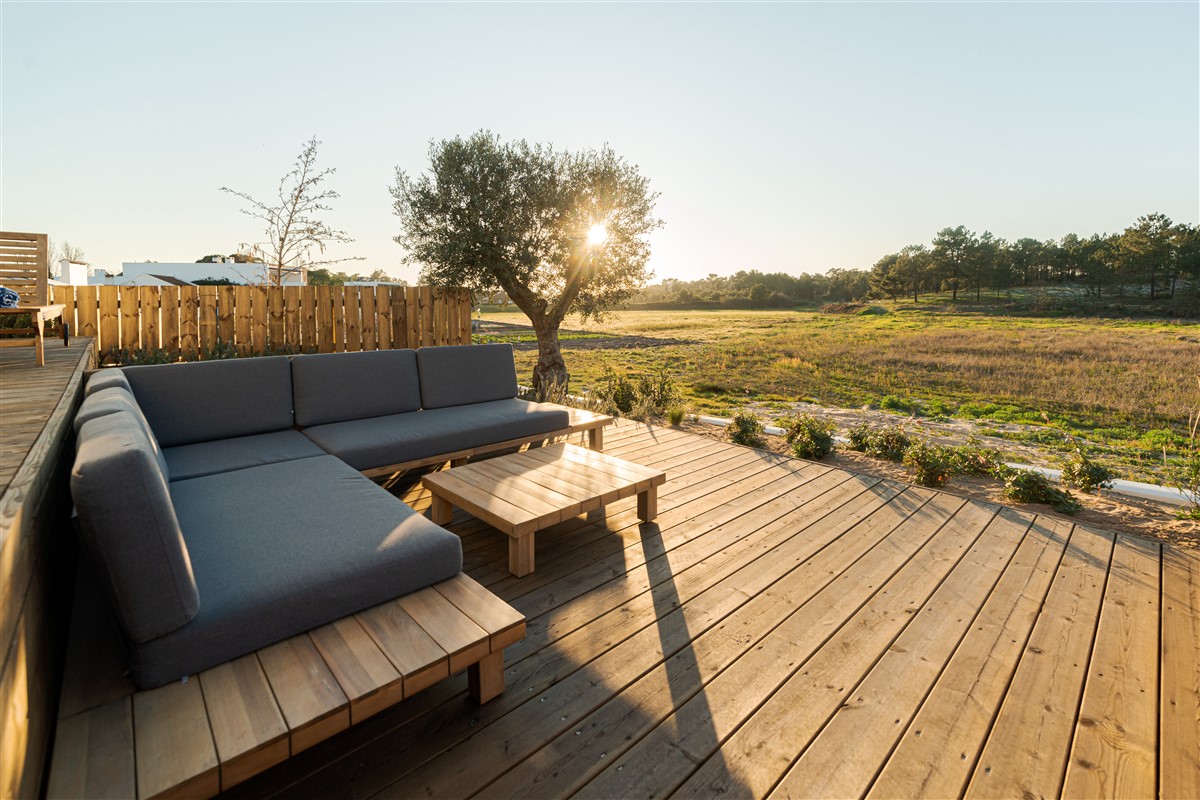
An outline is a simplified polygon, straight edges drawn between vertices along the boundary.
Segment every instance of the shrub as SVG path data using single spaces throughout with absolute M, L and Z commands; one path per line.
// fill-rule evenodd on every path
M 1006 477 L 1008 469 L 1004 462 L 1001 454 L 998 450 L 980 445 L 972 437 L 966 444 L 946 449 L 953 475 Z
M 734 414 L 727 429 L 727 436 L 731 442 L 752 447 L 761 447 L 765 445 L 763 423 L 756 415 L 751 412 L 743 410 Z
M 1091 460 L 1082 448 L 1077 448 L 1062 468 L 1062 482 L 1066 485 L 1088 492 L 1110 488 L 1113 483 L 1114 476 L 1111 470 L 1104 466 Z
M 903 464 L 913 469 L 914 473 L 914 482 L 922 486 L 935 487 L 942 486 L 951 475 L 951 466 L 944 447 L 922 440 L 910 445 L 903 458 Z
M 912 442 L 901 426 L 891 425 L 876 429 L 863 424 L 850 429 L 848 436 L 850 449 L 858 451 L 872 457 L 900 462 Z
M 637 388 L 640 399 L 645 400 L 658 414 L 679 400 L 680 394 L 670 373 L 665 366 L 661 366 L 649 375 L 642 375 L 638 381 Z
M 632 408 L 631 408 L 626 415 L 629 419 L 640 421 L 647 421 L 658 414 L 658 410 L 651 401 L 644 397 L 640 397 L 634 401 Z
M 809 414 L 802 414 L 794 418 L 780 421 L 785 429 L 786 440 L 797 457 L 811 459 L 821 459 L 827 457 L 834 449 L 833 432 L 836 426 L 831 422 L 817 419 Z
M 1005 482 L 1004 495 L 1006 499 L 1018 503 L 1036 503 L 1048 505 L 1061 513 L 1074 514 L 1081 509 L 1080 503 L 1068 492 L 1053 486 L 1045 475 L 1036 471 L 1010 470 Z
M 881 409 L 900 413 L 913 414 L 918 413 L 919 409 L 916 403 L 909 399 L 905 398 L 901 398 L 891 395 L 887 395 L 881 399 L 879 405 Z
M 865 452 L 868 446 L 872 436 L 872 429 L 865 423 L 849 428 L 847 436 L 849 449 L 860 452 Z
M 609 366 L 605 366 L 601 373 L 599 385 L 593 390 L 592 395 L 602 404 L 622 413 L 627 413 L 632 410 L 633 406 L 637 399 L 637 389 L 627 376 L 618 373 Z
M 676 406 L 667 410 L 667 417 L 670 425 L 677 426 L 681 424 L 686 416 L 686 412 L 684 408 Z

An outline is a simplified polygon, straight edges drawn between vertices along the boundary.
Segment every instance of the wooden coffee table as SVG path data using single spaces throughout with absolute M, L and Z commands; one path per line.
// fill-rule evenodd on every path
M 565 443 L 559 443 L 480 461 L 423 476 L 422 483 L 433 495 L 431 518 L 435 523 L 444 524 L 450 522 L 453 506 L 457 506 L 509 535 L 509 570 L 519 578 L 534 571 L 534 536 L 538 530 L 634 494 L 638 495 L 638 518 L 647 523 L 657 516 L 657 487 L 666 481 L 666 473 L 611 456 Z

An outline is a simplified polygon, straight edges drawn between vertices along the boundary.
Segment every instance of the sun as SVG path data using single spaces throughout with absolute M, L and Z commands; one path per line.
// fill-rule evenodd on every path
M 602 245 L 608 240 L 608 234 L 606 226 L 602 223 L 597 223 L 588 230 L 587 237 L 587 243 L 592 246 Z

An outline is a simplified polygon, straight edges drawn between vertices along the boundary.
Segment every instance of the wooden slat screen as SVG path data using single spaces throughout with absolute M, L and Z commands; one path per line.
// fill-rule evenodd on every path
M 22 305 L 44 305 L 51 302 L 47 289 L 49 274 L 48 238 L 46 234 L 11 232 L 0 232 L 0 286 L 11 289 L 20 295 Z
M 471 343 L 471 294 L 464 289 L 432 287 L 328 287 L 203 286 L 165 287 L 56 286 L 52 302 L 65 304 L 64 319 L 78 335 L 94 336 L 99 354 L 114 350 L 166 351 L 186 359 L 205 359 L 234 348 L 242 356 L 272 353 L 338 352 Z

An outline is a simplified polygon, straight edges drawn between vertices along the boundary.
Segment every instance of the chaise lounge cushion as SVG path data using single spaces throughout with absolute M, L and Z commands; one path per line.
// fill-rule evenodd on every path
M 417 354 L 423 409 L 433 409 L 514 398 L 518 392 L 512 346 L 508 344 L 488 344 L 432 347 L 419 348 Z
M 70 480 L 71 492 L 79 514 L 81 532 L 124 630 L 136 642 L 146 642 L 181 627 L 195 616 L 201 604 L 187 547 L 154 449 L 141 424 L 131 413 L 119 411 L 97 417 L 81 425 L 79 446 Z
M 89 395 L 101 390 L 109 388 L 119 388 L 132 394 L 132 389 L 122 369 L 116 368 L 108 368 L 94 373 L 88 378 L 85 389 L 85 395 Z
M 213 474 L 297 459 L 327 455 L 316 444 L 295 429 L 169 447 L 163 450 L 170 480 L 174 482 Z
M 131 654 L 134 679 L 145 689 L 190 674 L 453 576 L 461 570 L 462 558 L 459 537 L 440 528 L 334 457 L 321 456 L 176 482 L 169 487 L 185 534 L 203 605 L 191 623 L 161 638 L 135 646 Z
M 134 394 L 161 446 L 167 447 L 292 428 L 292 394 L 290 366 L 286 356 L 193 362 L 185 366 L 170 364 L 129 367 L 124 370 Z
M 336 456 L 358 470 L 367 470 L 461 451 L 481 446 L 563 429 L 569 426 L 569 413 L 560 407 L 534 403 L 511 398 L 462 406 L 455 406 L 368 419 L 352 420 L 307 428 L 302 431 L 324 450 Z
M 415 411 L 421 407 L 421 395 L 415 351 L 404 349 L 343 353 L 302 355 L 291 358 L 291 364 L 296 426 L 308 426 Z
M 97 417 L 119 412 L 131 414 L 141 426 L 152 447 L 163 475 L 169 479 L 170 475 L 167 462 L 140 407 L 129 392 L 115 386 L 111 386 L 86 395 L 73 421 L 73 427 L 77 436 L 84 424 Z

